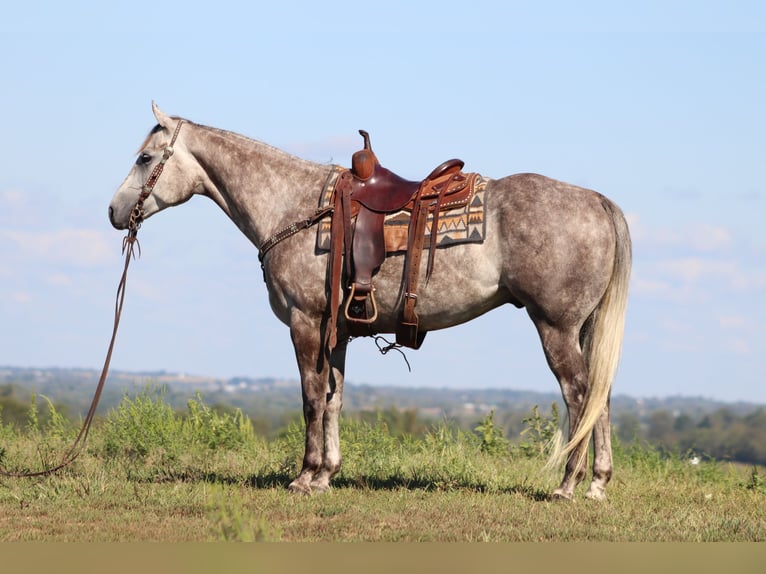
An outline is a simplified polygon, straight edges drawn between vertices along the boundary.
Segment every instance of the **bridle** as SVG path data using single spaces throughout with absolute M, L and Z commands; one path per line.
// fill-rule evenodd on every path
M 136 203 L 130 215 L 128 224 L 129 236 L 135 237 L 143 221 L 144 217 L 143 205 L 145 200 L 151 195 L 158 180 L 164 169 L 165 165 L 170 157 L 174 154 L 174 146 L 182 126 L 186 120 L 179 120 L 169 144 L 164 149 L 160 161 L 156 164 L 143 186 Z
M 145 183 L 129 218 L 127 235 L 123 239 L 122 253 L 125 257 L 124 267 L 117 291 L 116 297 L 113 330 L 104 365 L 90 406 L 81 429 L 72 446 L 66 452 L 58 464 L 40 471 L 34 471 L 12 472 L 0 467 L 0 476 L 13 477 L 37 477 L 50 475 L 73 462 L 79 455 L 84 447 L 106 380 L 111 360 L 123 306 L 129 263 L 135 256 L 136 246 L 140 257 L 140 245 L 137 240 L 137 233 L 144 219 L 143 203 L 153 191 L 168 159 L 174 154 L 174 146 L 184 120 L 179 120 L 170 142 L 165 148 L 160 161 L 156 164 Z

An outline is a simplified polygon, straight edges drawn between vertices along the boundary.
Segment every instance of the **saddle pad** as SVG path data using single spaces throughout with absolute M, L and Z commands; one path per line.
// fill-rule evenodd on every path
M 469 243 L 483 243 L 486 233 L 486 223 L 484 210 L 486 186 L 489 180 L 477 174 L 472 193 L 465 205 L 452 209 L 440 211 L 436 247 L 443 248 L 458 244 Z M 406 251 L 409 224 L 411 216 L 410 211 L 402 211 L 385 216 L 384 233 L 387 254 Z M 330 251 L 331 241 L 331 218 L 326 218 L 318 223 L 317 240 L 317 250 L 322 251 Z M 336 183 L 342 168 L 338 168 L 332 172 L 321 194 L 319 206 L 321 208 L 331 205 Z M 433 215 L 429 215 L 425 233 L 424 246 L 427 250 L 430 246 L 430 234 Z

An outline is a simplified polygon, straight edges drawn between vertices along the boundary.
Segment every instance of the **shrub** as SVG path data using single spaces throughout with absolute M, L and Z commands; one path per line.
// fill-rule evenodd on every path
M 529 416 L 523 419 L 526 426 L 520 433 L 522 437 L 526 437 L 526 441 L 519 444 L 518 448 L 523 455 L 530 458 L 541 456 L 545 456 L 559 428 L 559 416 L 557 403 L 551 403 L 551 415 L 548 417 L 542 416 L 537 405 L 534 406 L 532 411 Z
M 489 414 L 473 429 L 478 434 L 480 441 L 480 450 L 492 456 L 507 456 L 509 452 L 509 442 L 504 436 L 501 428 L 495 424 L 494 417 L 495 411 L 491 410 Z
M 104 447 L 107 456 L 127 455 L 131 457 L 143 458 L 152 451 L 160 449 L 172 457 L 179 452 L 182 433 L 181 419 L 176 415 L 170 405 L 163 400 L 164 392 L 148 388 L 133 399 L 126 395 L 119 405 L 107 414 L 104 431 Z
M 240 409 L 230 412 L 219 413 L 204 404 L 198 394 L 196 398 L 188 400 L 188 416 L 183 420 L 184 435 L 190 437 L 194 443 L 201 445 L 210 449 L 236 449 L 250 442 L 255 438 L 255 434 L 252 423 L 248 417 L 244 415 Z

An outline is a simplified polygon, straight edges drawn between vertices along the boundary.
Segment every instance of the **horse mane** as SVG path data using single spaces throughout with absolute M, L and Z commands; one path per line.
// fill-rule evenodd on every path
M 250 137 L 237 132 L 193 122 L 188 122 L 195 126 L 217 135 L 226 140 L 232 140 L 259 147 L 261 150 L 265 151 L 275 157 L 279 156 L 290 159 L 290 161 L 312 167 L 322 164 L 300 157 L 292 153 L 265 142 Z
M 206 125 L 197 123 L 177 116 L 170 116 L 174 120 L 179 120 L 183 119 L 187 123 L 218 135 L 224 139 L 235 140 L 251 144 L 255 144 L 266 150 L 268 150 L 275 155 L 281 155 L 298 161 L 307 165 L 317 165 L 317 163 L 295 155 L 270 144 L 254 139 L 236 132 Z M 156 124 L 149 132 L 137 152 L 138 154 L 147 147 L 152 137 L 156 134 L 166 130 L 161 124 Z

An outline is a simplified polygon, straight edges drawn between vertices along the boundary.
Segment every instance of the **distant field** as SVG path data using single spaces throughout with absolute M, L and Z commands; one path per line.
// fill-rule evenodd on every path
M 547 497 L 559 477 L 541 474 L 543 435 L 529 431 L 519 445 L 509 445 L 487 419 L 474 434 L 436 425 L 422 439 L 391 437 L 384 423 L 343 422 L 344 468 L 330 493 L 312 497 L 291 495 L 285 489 L 300 463 L 303 445 L 302 430 L 297 424 L 272 441 L 256 436 L 247 418 L 234 413 L 219 414 L 198 401 L 192 401 L 187 412 L 179 415 L 159 397 L 145 395 L 123 400 L 91 434 L 88 448 L 75 463 L 51 478 L 0 478 L 0 541 L 518 541 L 766 541 L 766 475 L 763 469 L 705 461 L 698 464 L 645 447 L 616 448 L 616 473 L 608 491 L 609 500 L 599 504 L 580 497 L 572 503 L 553 502 Z M 43 426 L 33 410 L 25 430 L 4 423 L 0 428 L 0 457 L 5 468 L 37 468 L 55 463 L 78 430 L 55 411 Z

